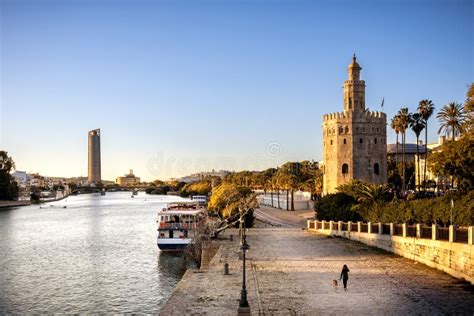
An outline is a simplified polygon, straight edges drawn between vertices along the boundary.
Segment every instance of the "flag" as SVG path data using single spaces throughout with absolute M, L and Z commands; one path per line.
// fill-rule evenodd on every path
M 383 99 L 381 103 L 381 107 L 383 108 L 384 104 L 384 96 Z

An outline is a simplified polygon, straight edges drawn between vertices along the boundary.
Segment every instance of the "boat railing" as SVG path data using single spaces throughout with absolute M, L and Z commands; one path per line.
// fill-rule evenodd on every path
M 160 222 L 159 227 L 159 229 L 172 229 L 176 230 L 187 229 L 196 229 L 197 225 L 196 223 L 172 223 Z

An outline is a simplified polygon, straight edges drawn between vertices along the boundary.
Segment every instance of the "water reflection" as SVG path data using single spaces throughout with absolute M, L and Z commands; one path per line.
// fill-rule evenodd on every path
M 83 195 L 44 205 L 5 210 L 0 212 L 0 307 L 0 311 L 6 313 L 71 313 L 104 312 L 117 313 L 134 312 L 157 313 L 182 275 L 181 257 L 161 254 L 156 245 L 156 213 L 168 201 L 180 199 L 176 197 L 157 197 L 140 194 L 131 200 L 130 194 L 117 192 L 101 196 L 99 194 Z

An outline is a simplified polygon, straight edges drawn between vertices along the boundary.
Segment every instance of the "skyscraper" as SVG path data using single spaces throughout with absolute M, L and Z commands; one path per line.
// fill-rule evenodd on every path
M 88 179 L 89 183 L 97 183 L 101 181 L 101 167 L 100 144 L 100 129 L 96 129 L 88 132 Z

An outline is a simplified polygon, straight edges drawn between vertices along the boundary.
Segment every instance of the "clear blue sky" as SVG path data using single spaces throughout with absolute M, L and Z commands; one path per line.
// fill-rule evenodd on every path
M 366 101 L 369 109 L 380 110 L 381 99 L 385 98 L 384 110 L 390 118 L 402 105 L 414 110 L 422 98 L 432 99 L 437 108 L 451 101 L 463 102 L 468 84 L 474 80 L 473 33 L 474 1 L 300 1 L 296 0 L 266 1 L 44 1 L 0 0 L 1 18 L 1 76 L 0 147 L 12 154 L 18 169 L 54 176 L 87 175 L 87 131 L 96 128 L 102 129 L 102 177 L 111 180 L 133 168 L 136 174 L 146 180 L 184 175 L 192 172 L 213 169 L 263 169 L 287 160 L 320 160 L 322 156 L 321 118 L 324 113 L 342 110 L 342 85 L 347 76 L 346 68 L 355 52 L 362 67 L 362 77 L 366 82 Z M 430 140 L 436 140 L 437 121 L 431 120 Z M 389 130 L 389 141 L 394 141 L 394 134 Z

